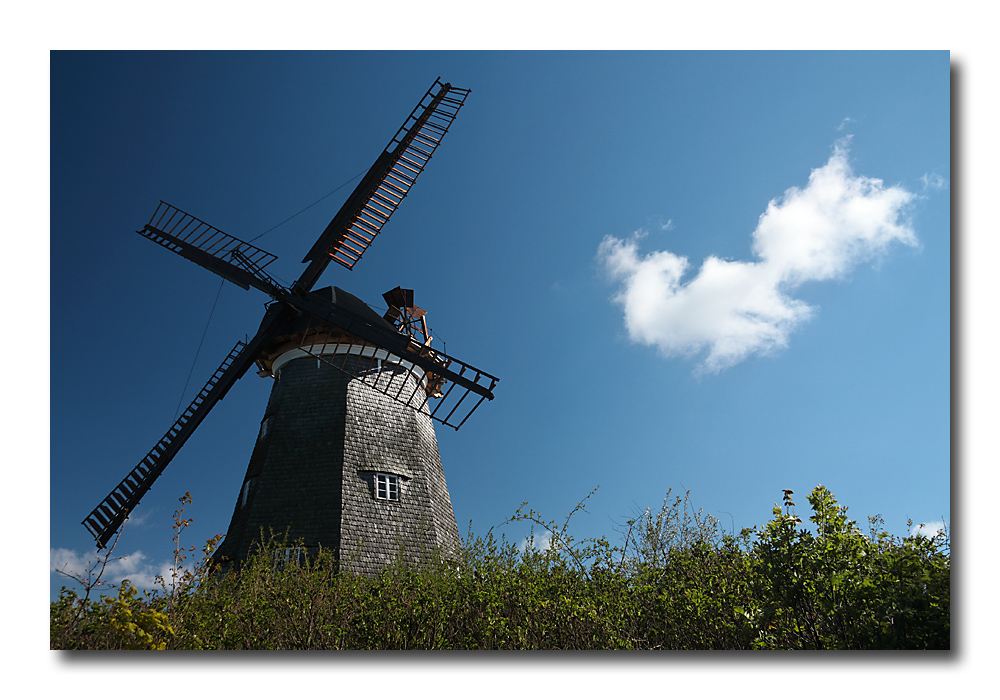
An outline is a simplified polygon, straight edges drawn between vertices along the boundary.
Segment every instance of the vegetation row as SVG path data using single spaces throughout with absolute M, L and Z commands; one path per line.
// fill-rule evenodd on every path
M 863 533 L 825 487 L 818 486 L 808 495 L 811 525 L 805 526 L 795 514 L 790 490 L 765 525 L 725 535 L 716 519 L 692 508 L 689 498 L 668 494 L 659 512 L 647 510 L 626 523 L 618 546 L 603 538 L 575 540 L 568 526 L 586 499 L 559 525 L 523 507 L 510 520 L 530 522 L 548 544 L 544 549 L 519 547 L 490 531 L 485 537 L 468 535 L 458 553 L 440 554 L 423 566 L 395 564 L 373 578 L 343 571 L 328 551 L 297 565 L 279 565 L 274 553 L 288 544 L 272 539 L 240 569 L 223 574 L 212 570 L 210 555 L 218 540 L 207 542 L 200 562 L 174 581 L 162 581 L 160 590 L 139 592 L 127 580 L 109 595 L 94 572 L 74 576 L 83 587 L 79 592 L 65 588 L 49 610 L 52 649 L 727 649 L 950 649 L 950 542 L 948 532 L 899 538 L 886 532 L 879 516 L 869 518 L 868 533 Z M 187 525 L 182 506 L 175 514 L 175 559 L 178 565 L 193 548 L 181 549 L 179 535 Z

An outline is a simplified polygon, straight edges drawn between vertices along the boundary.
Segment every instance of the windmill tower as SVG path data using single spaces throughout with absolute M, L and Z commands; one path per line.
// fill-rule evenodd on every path
M 484 399 L 491 400 L 498 378 L 433 348 L 424 310 L 413 304 L 413 291 L 397 287 L 382 296 L 390 309 L 381 317 L 359 299 L 337 287 L 312 290 L 331 260 L 351 270 L 415 183 L 470 93 L 436 80 L 302 261 L 309 266 L 289 289 L 264 272 L 275 257 L 162 201 L 140 234 L 246 289 L 255 287 L 273 298 L 253 339 L 238 342 L 187 409 L 141 461 L 82 522 L 103 548 L 210 410 L 251 367 L 274 382 L 251 459 L 237 497 L 230 528 L 216 556 L 230 563 L 244 560 L 264 532 L 303 541 L 306 550 L 287 550 L 281 556 L 301 558 L 321 547 L 334 550 L 343 567 L 359 572 L 375 572 L 398 557 L 417 562 L 436 549 L 448 550 L 458 544 L 458 533 L 433 428 L 433 420 L 458 430 Z

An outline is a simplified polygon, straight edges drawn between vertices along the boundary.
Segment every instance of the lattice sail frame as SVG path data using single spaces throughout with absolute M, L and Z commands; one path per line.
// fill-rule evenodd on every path
M 437 79 L 402 125 L 348 200 L 340 215 L 334 219 L 303 261 L 332 260 L 351 270 L 373 241 L 389 218 L 409 192 L 417 178 L 421 174 L 461 109 L 471 90 L 454 87 Z M 306 272 L 306 283 L 312 282 L 314 275 Z
M 147 224 L 137 233 L 246 289 L 253 286 L 276 298 L 276 290 L 284 291 L 284 287 L 265 272 L 264 268 L 278 257 L 227 233 L 180 209 L 161 200 Z
M 223 397 L 234 381 L 224 381 L 234 364 L 247 347 L 247 343 L 239 341 L 188 407 L 177 419 L 160 440 L 139 463 L 91 512 L 82 522 L 96 539 L 100 548 L 104 547 L 165 468 L 169 462 L 212 407 Z
M 443 137 L 451 126 L 470 91 L 436 81 L 387 146 L 384 152 L 393 154 L 393 162 L 356 216 L 340 235 L 329 254 L 332 259 L 351 270 L 396 209 L 409 192 L 418 177 L 423 171 Z M 431 93 L 437 85 L 441 87 L 436 96 Z

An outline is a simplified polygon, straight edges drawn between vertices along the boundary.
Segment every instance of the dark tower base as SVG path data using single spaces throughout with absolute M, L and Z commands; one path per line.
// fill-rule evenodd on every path
M 321 360 L 301 351 L 287 351 L 274 362 L 276 377 L 261 428 L 225 540 L 214 557 L 228 566 L 244 561 L 260 541 L 261 532 L 287 538 L 289 547 L 301 540 L 309 554 L 321 548 L 334 551 L 344 569 L 358 573 L 374 574 L 398 559 L 414 563 L 426 561 L 436 550 L 455 551 L 460 541 L 431 418 L 375 390 L 325 362 L 346 363 L 344 369 L 369 375 L 373 372 L 390 387 L 398 385 L 409 395 L 416 388 L 413 378 L 389 362 L 379 359 L 375 348 L 354 346 L 348 351 L 342 345 Z

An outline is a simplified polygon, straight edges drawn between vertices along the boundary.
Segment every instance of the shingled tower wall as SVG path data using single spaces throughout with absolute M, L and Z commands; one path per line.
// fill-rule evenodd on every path
M 460 540 L 431 419 L 375 390 L 316 357 L 305 356 L 283 362 L 277 372 L 258 438 L 236 503 L 228 534 L 216 557 L 240 563 L 260 540 L 261 529 L 286 537 L 291 545 L 301 538 L 311 554 L 319 547 L 335 550 L 343 568 L 359 573 L 375 573 L 399 557 L 415 563 L 424 560 L 434 549 L 453 550 Z M 355 362 L 367 371 L 379 373 L 379 381 L 402 383 L 405 375 L 389 364 L 353 355 L 344 368 L 350 370 Z M 376 479 L 379 474 L 396 477 L 398 500 L 376 498 Z M 415 388 L 411 374 L 407 395 Z M 329 358 L 341 365 L 342 355 Z

